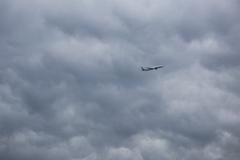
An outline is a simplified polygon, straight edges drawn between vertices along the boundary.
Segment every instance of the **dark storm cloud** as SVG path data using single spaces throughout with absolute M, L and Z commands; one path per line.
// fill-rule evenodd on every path
M 137 2 L 131 1 L 106 0 L 99 2 L 94 0 L 72 1 L 14 1 L 0 0 L 0 55 L 0 159 L 8 159 L 12 160 L 21 159 L 100 160 L 104 159 L 111 160 L 176 159 L 237 160 L 239 156 L 240 137 L 239 98 L 239 44 L 239 2 L 234 0 L 220 0 L 193 2 L 188 0 L 174 1 L 141 0 Z M 164 69 L 153 72 L 140 72 L 140 65 L 157 65 L 159 64 L 167 65 Z

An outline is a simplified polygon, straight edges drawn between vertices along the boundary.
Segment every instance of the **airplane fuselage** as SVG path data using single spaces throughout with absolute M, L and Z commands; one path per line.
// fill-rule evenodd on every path
M 143 71 L 147 71 L 156 70 L 160 68 L 163 68 L 165 66 L 161 65 L 160 66 L 150 67 L 141 67 L 142 72 Z

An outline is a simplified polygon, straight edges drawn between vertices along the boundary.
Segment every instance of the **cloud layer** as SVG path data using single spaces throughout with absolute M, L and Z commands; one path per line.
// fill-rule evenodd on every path
M 31 1 L 27 0 L 0 0 L 0 142 L 0 159 L 17 160 L 117 160 L 170 160 L 174 159 L 187 160 L 238 160 L 240 156 L 240 89 L 239 85 L 240 71 L 240 48 L 238 43 L 240 39 L 239 2 L 235 0 L 218 0 L 193 2 L 189 0 L 142 0 L 138 1 L 120 0 L 86 0 L 78 1 L 54 0 L 50 1 L 44 0 Z M 161 70 L 150 72 L 140 72 L 140 66 L 156 65 L 161 64 L 167 66 Z

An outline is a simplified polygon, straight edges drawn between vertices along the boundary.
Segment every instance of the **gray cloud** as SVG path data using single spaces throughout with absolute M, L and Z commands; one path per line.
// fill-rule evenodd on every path
M 24 0 L 20 2 L 1 0 L 0 5 L 0 111 L 0 159 L 14 160 L 18 159 L 99 160 L 130 160 L 154 160 L 161 159 L 165 160 L 176 159 L 189 160 L 194 159 L 208 160 L 239 159 L 240 133 L 239 126 L 240 122 L 239 113 L 240 99 L 238 80 L 240 76 L 239 65 L 239 4 L 237 0 L 220 0 L 193 2 L 188 0 L 178 1 L 169 1 L 143 0 L 136 2 L 124 0 L 104 1 L 99 2 L 94 0 L 72 1 L 34 1 Z M 156 65 L 158 64 L 167 65 L 164 69 L 153 72 L 141 72 L 139 68 L 143 65 Z

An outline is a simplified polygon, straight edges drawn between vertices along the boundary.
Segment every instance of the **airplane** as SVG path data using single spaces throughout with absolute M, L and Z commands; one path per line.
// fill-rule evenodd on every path
M 148 67 L 141 67 L 142 72 L 143 71 L 147 71 L 156 70 L 160 68 L 161 68 L 165 67 L 162 65 L 158 65 L 160 66 Z

